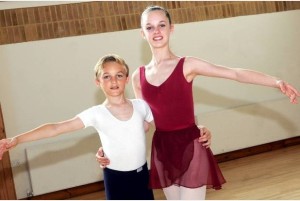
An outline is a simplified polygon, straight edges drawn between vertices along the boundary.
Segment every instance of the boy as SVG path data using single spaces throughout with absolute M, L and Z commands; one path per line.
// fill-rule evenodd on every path
M 148 188 L 149 175 L 146 160 L 146 142 L 144 126 L 144 122 L 152 123 L 153 117 L 150 109 L 144 100 L 136 99 L 127 99 L 125 96 L 125 87 L 129 80 L 129 69 L 126 63 L 123 59 L 116 55 L 111 54 L 103 57 L 99 60 L 95 67 L 95 73 L 96 85 L 101 88 L 105 95 L 106 99 L 102 104 L 90 108 L 82 112 L 71 119 L 61 122 L 44 124 L 30 131 L 21 134 L 9 139 L 2 139 L 0 142 L 0 161 L 4 152 L 16 146 L 21 143 L 57 136 L 61 134 L 78 130 L 86 127 L 93 126 L 98 132 L 107 157 L 109 157 L 111 162 L 104 171 L 104 178 L 105 190 L 107 199 L 130 200 L 152 200 L 154 199 L 152 190 Z

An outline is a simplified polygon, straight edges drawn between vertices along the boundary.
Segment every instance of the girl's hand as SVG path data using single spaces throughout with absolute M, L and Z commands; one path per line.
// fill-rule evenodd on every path
M 291 103 L 296 104 L 298 103 L 297 98 L 298 96 L 299 98 L 300 94 L 294 87 L 282 80 L 277 80 L 276 83 L 277 87 L 278 86 L 282 93 L 283 93 L 287 96 L 289 97 Z
M 96 159 L 100 165 L 101 168 L 105 168 L 106 166 L 110 164 L 110 160 L 106 157 L 105 156 L 104 152 L 102 147 L 100 147 L 96 155 Z

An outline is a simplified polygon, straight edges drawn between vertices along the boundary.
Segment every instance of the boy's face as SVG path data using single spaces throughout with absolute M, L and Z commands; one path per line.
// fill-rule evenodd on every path
M 103 65 L 104 67 L 101 74 L 99 75 L 97 80 L 96 81 L 97 86 L 100 86 L 106 96 L 116 96 L 123 95 L 125 90 L 125 87 L 129 80 L 129 77 L 126 76 L 126 71 L 124 66 L 118 63 L 114 62 L 108 62 Z

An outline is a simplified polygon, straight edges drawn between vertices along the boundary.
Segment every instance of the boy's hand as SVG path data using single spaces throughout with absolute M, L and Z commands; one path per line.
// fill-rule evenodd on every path
M 106 166 L 110 164 L 110 160 L 106 157 L 105 156 L 104 152 L 102 147 L 100 147 L 96 155 L 96 159 L 100 165 L 101 168 L 105 168 Z
M 0 140 L 0 160 L 2 160 L 3 156 L 4 153 L 10 149 L 16 146 L 17 144 L 17 139 L 15 138 L 7 138 L 9 139 L 4 139 Z
M 6 139 L 2 139 L 1 141 L 0 139 L 0 160 L 2 160 L 2 157 L 5 151 L 6 152 L 7 151 L 6 144 L 7 144 Z
M 205 126 L 201 126 L 201 125 L 197 127 L 200 129 L 200 135 L 202 136 L 200 136 L 198 141 L 204 144 L 202 144 L 202 145 L 207 148 L 209 148 L 211 144 L 211 133 Z
M 17 144 L 17 138 L 8 138 L 10 139 L 6 139 L 8 140 L 8 144 L 6 146 L 7 149 L 11 149 L 15 147 Z
M 3 155 L 7 150 L 8 152 L 9 147 L 8 149 L 9 142 L 10 144 L 11 139 L 3 139 L 1 140 L 0 141 L 0 160 L 2 160 L 3 156 Z

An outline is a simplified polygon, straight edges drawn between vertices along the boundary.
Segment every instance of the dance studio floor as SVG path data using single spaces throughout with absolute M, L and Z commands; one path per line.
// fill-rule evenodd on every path
M 222 190 L 214 191 L 216 190 L 208 190 L 206 199 L 211 200 L 300 200 L 300 145 L 299 145 L 289 147 L 252 156 L 225 162 L 219 164 L 222 171 L 227 181 Z M 102 191 L 72 198 L 78 200 L 82 199 L 87 200 L 94 200 L 105 199 L 105 193 Z M 165 200 L 162 190 L 154 190 L 156 200 Z

